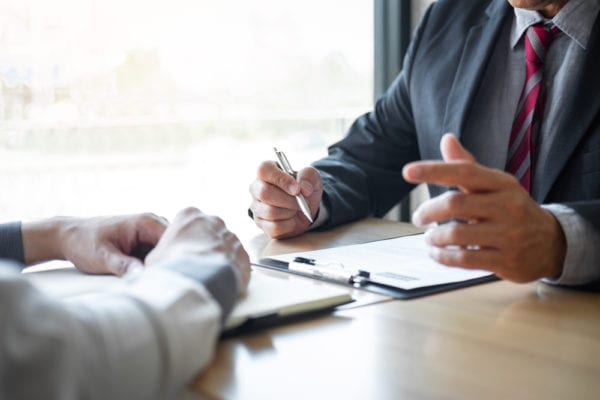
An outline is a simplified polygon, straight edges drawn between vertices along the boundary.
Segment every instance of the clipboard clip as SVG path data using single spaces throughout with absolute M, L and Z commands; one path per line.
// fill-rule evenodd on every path
M 337 281 L 346 284 L 356 284 L 361 285 L 369 282 L 370 274 L 368 271 L 363 270 L 351 271 L 344 268 L 343 264 L 339 263 L 333 263 L 323 264 L 319 263 L 314 259 L 302 257 L 295 257 L 293 261 L 289 262 L 288 269 L 292 271 L 318 279 Z

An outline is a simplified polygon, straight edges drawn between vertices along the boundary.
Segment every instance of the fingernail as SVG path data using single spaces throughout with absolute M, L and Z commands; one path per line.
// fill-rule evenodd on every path
M 422 169 L 420 166 L 414 165 L 412 166 L 410 166 L 407 171 L 407 174 L 409 178 L 417 180 L 421 178 L 422 176 Z
M 312 184 L 310 182 L 306 181 L 302 181 L 301 183 L 302 191 L 308 196 L 310 196 L 313 192 L 314 189 Z
M 292 195 L 295 195 L 298 191 L 298 187 L 297 183 L 294 183 L 288 186 L 288 193 Z
M 427 245 L 432 245 L 431 237 L 432 233 L 432 231 L 433 230 L 429 229 L 425 231 L 424 235 L 424 239 Z
M 141 263 L 139 264 L 131 264 L 128 268 L 126 272 L 128 274 L 138 274 L 142 272 L 144 268 L 143 269 L 143 265 Z
M 423 223 L 419 210 L 417 210 L 412 214 L 412 218 L 411 219 L 413 224 L 417 226 L 421 226 Z
M 127 273 L 127 272 L 141 268 L 143 268 L 143 263 L 139 260 L 135 258 L 132 259 L 127 261 L 124 260 L 121 265 L 120 268 L 123 274 Z
M 121 275 L 126 280 L 131 280 L 135 279 L 138 275 L 142 273 L 144 269 L 143 265 L 141 263 L 137 264 L 134 263 L 130 265 L 125 274 Z

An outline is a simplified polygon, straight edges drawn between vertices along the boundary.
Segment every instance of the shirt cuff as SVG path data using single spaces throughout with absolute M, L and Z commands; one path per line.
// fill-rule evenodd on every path
M 233 308 L 237 300 L 239 291 L 239 285 L 238 278 L 226 258 L 221 256 L 216 255 L 203 257 L 195 256 L 181 256 L 167 262 L 160 264 L 161 267 L 177 272 L 187 277 L 204 286 L 221 307 L 222 311 L 222 321 L 226 319 Z
M 219 317 L 223 317 L 221 308 L 205 285 L 200 285 L 193 280 L 169 268 L 156 265 L 146 268 L 133 268 L 122 278 L 122 284 L 113 285 L 108 291 L 120 294 L 134 301 L 137 307 L 151 324 L 152 334 L 157 340 L 151 342 L 160 353 L 164 363 L 160 368 L 162 381 L 160 386 L 169 387 L 178 386 L 180 381 L 188 383 L 199 370 L 206 365 L 212 356 L 215 343 L 220 331 Z M 76 309 L 84 311 L 88 308 L 102 310 L 105 305 L 118 300 L 121 296 L 110 296 L 105 300 L 75 296 L 71 301 L 79 301 L 90 302 L 88 307 L 78 304 Z M 116 323 L 116 335 L 108 335 L 107 339 L 120 340 L 123 329 L 131 331 L 134 321 L 127 325 L 119 327 L 117 320 L 106 315 L 109 324 Z M 139 347 L 136 343 L 142 344 L 144 334 L 132 341 L 122 340 L 118 347 L 132 346 Z M 156 395 L 157 398 L 174 398 L 171 394 L 162 395 L 160 390 Z M 137 313 L 133 313 L 130 318 L 136 318 Z M 110 314 L 113 309 L 104 309 Z M 147 373 L 151 379 L 155 374 Z M 86 312 L 83 318 L 90 318 Z M 94 301 L 100 301 L 99 307 Z M 112 346 L 106 346 L 110 352 Z
M 315 230 L 324 225 L 328 222 L 329 218 L 329 211 L 327 207 L 325 205 L 323 201 L 321 201 L 317 214 L 316 218 L 314 221 L 310 226 L 308 230 L 309 231 Z
M 571 208 L 560 204 L 548 204 L 541 207 L 552 213 L 558 221 L 564 233 L 567 244 L 567 248 L 565 260 L 561 276 L 557 279 L 552 279 L 544 278 L 543 281 L 550 284 L 569 285 L 582 285 L 591 283 L 600 279 L 600 245 L 600 233 L 586 220 Z

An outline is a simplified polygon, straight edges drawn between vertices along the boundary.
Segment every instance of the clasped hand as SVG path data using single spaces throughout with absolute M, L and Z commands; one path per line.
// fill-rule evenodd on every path
M 26 265 L 54 259 L 63 259 L 71 261 L 81 271 L 93 274 L 109 274 L 122 275 L 134 267 L 149 267 L 179 256 L 199 256 L 220 255 L 226 258 L 238 277 L 242 291 L 246 288 L 250 275 L 250 264 L 248 255 L 237 237 L 227 229 L 223 221 L 218 217 L 207 215 L 195 208 L 187 208 L 178 213 L 170 225 L 165 219 L 152 214 L 143 214 L 108 217 L 84 218 L 69 218 L 59 217 L 39 222 L 23 224 L 22 231 Z

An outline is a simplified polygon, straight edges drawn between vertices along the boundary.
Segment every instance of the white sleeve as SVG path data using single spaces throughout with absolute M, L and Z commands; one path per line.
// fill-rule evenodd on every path
M 588 284 L 600 280 L 600 241 L 600 234 L 594 227 L 571 208 L 560 204 L 549 204 L 542 207 L 549 211 L 556 217 L 564 232 L 567 244 L 567 250 L 562 275 L 556 280 L 546 279 L 542 280 L 547 283 L 569 285 L 577 285 Z
M 0 267 L 0 398 L 89 399 L 159 399 L 174 398 L 211 359 L 221 327 L 222 309 L 204 286 L 165 268 L 153 268 L 128 277 L 115 290 L 58 301 L 51 299 L 31 285 L 21 274 L 2 263 Z

